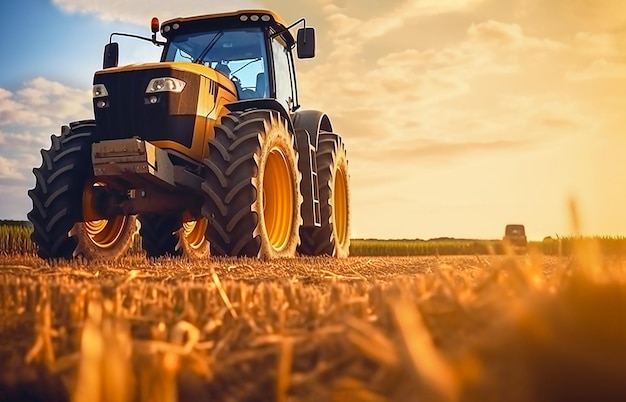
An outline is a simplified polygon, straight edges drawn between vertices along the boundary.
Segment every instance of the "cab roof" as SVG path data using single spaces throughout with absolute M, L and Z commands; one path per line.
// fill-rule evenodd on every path
M 289 45 L 294 44 L 294 39 L 282 17 L 273 11 L 261 9 L 247 9 L 226 13 L 210 14 L 188 17 L 181 17 L 168 20 L 161 24 L 161 35 L 168 39 L 175 34 L 182 32 L 235 28 L 251 26 L 269 26 L 274 33 L 280 33 Z

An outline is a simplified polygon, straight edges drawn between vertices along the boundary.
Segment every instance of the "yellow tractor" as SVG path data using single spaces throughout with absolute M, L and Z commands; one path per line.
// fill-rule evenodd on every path
M 302 19 L 288 26 L 276 13 L 264 10 L 245 10 L 235 12 L 173 19 L 160 24 L 156 18 L 152 19 L 152 38 L 114 32 L 104 50 L 103 69 L 96 72 L 93 81 L 94 119 L 74 122 L 62 127 L 60 136 L 51 136 L 51 148 L 42 151 L 42 165 L 34 170 L 36 186 L 28 192 L 34 206 L 27 216 L 35 228 L 31 239 L 37 244 L 39 256 L 46 259 L 69 259 L 80 256 L 88 259 L 117 258 L 129 250 L 138 226 L 142 246 L 148 257 L 173 256 L 204 258 L 210 255 L 270 258 L 309 255 L 348 256 L 350 239 L 350 190 L 346 149 L 340 136 L 334 133 L 330 118 L 320 111 L 300 110 L 294 56 L 305 59 L 315 56 L 315 31 Z M 118 66 L 119 44 L 111 40 L 115 35 L 136 37 L 164 48 L 159 62 Z M 294 37 L 290 30 L 298 24 L 303 24 Z M 158 31 L 165 41 L 156 39 Z

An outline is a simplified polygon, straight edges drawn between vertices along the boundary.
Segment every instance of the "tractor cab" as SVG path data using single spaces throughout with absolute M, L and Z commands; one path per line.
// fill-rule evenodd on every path
M 159 29 L 158 19 L 154 18 L 152 22 L 153 35 L 151 41 L 156 44 L 164 46 L 160 62 L 183 63 L 194 63 L 211 68 L 233 82 L 238 100 L 270 98 L 276 100 L 287 110 L 291 112 L 299 109 L 294 59 L 292 49 L 296 46 L 296 42 L 289 29 L 305 20 L 302 19 L 289 26 L 275 13 L 265 10 L 244 10 L 231 13 L 216 14 L 168 20 L 161 25 L 160 32 L 167 42 L 156 41 L 156 33 Z M 315 29 L 303 27 L 298 30 L 297 39 L 297 58 L 311 58 L 315 56 Z M 104 68 L 117 67 L 118 48 L 116 43 L 110 43 L 105 49 Z M 231 87 L 228 83 L 218 77 L 225 87 Z
M 167 40 L 162 56 L 161 62 L 188 62 L 201 64 L 212 68 L 226 76 L 234 82 L 239 99 L 270 98 L 278 100 L 287 110 L 294 111 L 298 108 L 295 68 L 292 50 L 296 43 L 285 22 L 275 13 L 262 10 L 250 10 L 230 13 L 169 20 L 162 24 L 160 32 Z M 314 58 L 315 45 L 313 28 L 301 28 L 298 32 L 298 58 Z

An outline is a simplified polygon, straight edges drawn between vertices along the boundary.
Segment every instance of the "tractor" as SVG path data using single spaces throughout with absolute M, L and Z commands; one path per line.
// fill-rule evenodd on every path
M 36 184 L 28 193 L 33 205 L 28 217 L 34 228 L 32 238 L 42 259 L 116 259 L 128 251 L 138 231 L 146 257 L 179 256 L 197 259 L 211 256 L 241 256 L 267 259 L 305 255 L 348 256 L 350 240 L 350 192 L 347 155 L 343 139 L 335 133 L 329 117 L 321 111 L 300 109 L 294 58 L 307 59 L 315 57 L 315 31 L 302 19 L 288 26 L 278 14 L 265 10 L 245 10 L 234 12 L 171 19 L 161 24 L 153 17 L 150 38 L 124 33 L 112 33 L 104 49 L 103 68 L 93 74 L 93 119 L 73 122 L 61 128 L 60 135 L 51 135 L 51 148 L 41 151 L 42 165 L 33 169 Z M 119 44 L 112 39 L 117 35 L 141 39 L 163 47 L 160 61 L 119 66 Z M 303 24 L 293 36 L 291 30 L 299 24 Z

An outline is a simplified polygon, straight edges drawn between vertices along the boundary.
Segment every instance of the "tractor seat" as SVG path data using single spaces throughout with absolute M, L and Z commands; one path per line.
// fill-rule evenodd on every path
M 256 96 L 259 98 L 266 98 L 269 96 L 267 88 L 267 81 L 265 77 L 265 74 L 266 73 L 262 72 L 257 74 L 256 81 Z

